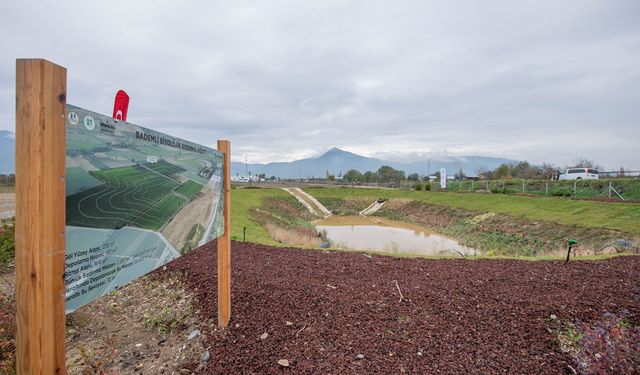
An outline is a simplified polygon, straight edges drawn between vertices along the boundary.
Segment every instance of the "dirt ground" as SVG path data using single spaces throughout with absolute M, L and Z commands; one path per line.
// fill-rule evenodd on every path
M 14 216 L 15 210 L 15 193 L 0 193 L 0 219 L 9 218 Z
M 367 374 L 430 373 L 522 373 L 553 374 L 570 373 L 577 368 L 570 355 L 559 350 L 557 330 L 566 322 L 594 322 L 607 312 L 629 311 L 632 323 L 637 325 L 640 311 L 640 256 L 622 257 L 601 261 L 560 262 L 540 261 L 536 262 L 505 260 L 441 260 L 407 259 L 352 253 L 273 248 L 255 244 L 233 242 L 232 322 L 225 335 L 209 330 L 206 345 L 210 347 L 212 359 L 202 373 L 212 374 L 227 373 Z M 216 319 L 215 267 L 202 267 L 203 263 L 215 265 L 215 244 L 211 243 L 173 262 L 166 271 L 182 273 L 188 289 L 195 290 L 200 310 L 208 319 Z
M 71 375 L 116 374 L 189 374 L 201 369 L 208 359 L 204 330 L 211 323 L 200 319 L 193 299 L 193 293 L 185 288 L 179 277 L 171 274 L 155 274 L 140 279 L 72 313 L 67 316 L 67 373 Z M 13 300 L 15 274 L 11 270 L 0 275 L 0 297 Z M 2 365 L 3 354 L 0 349 L 0 373 L 4 373 Z M 12 316 L 12 311 L 5 316 Z

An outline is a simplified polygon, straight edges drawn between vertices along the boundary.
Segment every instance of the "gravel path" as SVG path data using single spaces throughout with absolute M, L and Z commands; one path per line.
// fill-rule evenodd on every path
M 574 261 L 565 266 L 559 262 L 534 262 L 503 260 L 439 260 L 405 259 L 359 254 L 276 248 L 249 243 L 233 242 L 232 318 L 230 327 L 224 334 L 208 331 L 211 359 L 207 373 L 319 373 L 323 374 L 474 373 L 524 373 L 553 374 L 566 373 L 572 362 L 569 356 L 560 352 L 556 343 L 557 331 L 564 323 L 579 319 L 588 322 L 600 319 L 603 313 L 628 309 L 636 325 L 640 316 L 640 257 L 621 257 L 604 261 Z M 187 285 L 196 290 L 202 313 L 212 320 L 216 318 L 215 242 L 174 261 L 168 270 L 185 272 Z M 288 369 L 277 363 L 282 359 L 288 359 Z

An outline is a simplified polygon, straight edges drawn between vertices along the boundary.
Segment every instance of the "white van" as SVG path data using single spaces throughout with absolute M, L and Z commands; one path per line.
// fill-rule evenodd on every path
M 561 170 L 557 180 L 571 180 L 592 179 L 599 179 L 599 175 L 597 170 L 592 168 L 571 168 L 567 169 Z

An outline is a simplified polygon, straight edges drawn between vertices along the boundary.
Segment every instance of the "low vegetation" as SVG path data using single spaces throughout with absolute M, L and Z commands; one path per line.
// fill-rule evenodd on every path
M 577 364 L 578 369 L 573 369 L 585 374 L 632 374 L 640 368 L 640 327 L 630 322 L 630 314 L 628 310 L 623 310 L 618 313 L 605 313 L 600 321 L 590 324 L 583 322 L 569 323 L 558 333 L 558 341 L 561 351 L 569 353 Z
M 0 272 L 4 271 L 9 263 L 13 261 L 15 253 L 15 220 L 8 220 L 0 223 Z
M 3 290 L 0 290 L 0 374 L 6 374 L 8 375 L 15 374 L 15 339 L 14 335 L 15 329 L 15 302 L 13 294 L 3 292 Z
M 369 206 L 372 202 L 371 198 L 363 197 L 356 197 L 348 199 L 339 198 L 333 197 L 319 197 L 318 200 L 334 214 L 342 216 L 356 215 L 363 210 Z
M 320 237 L 311 223 L 316 217 L 309 213 L 304 206 L 291 196 L 285 196 L 281 197 L 267 197 L 262 200 L 261 205 L 250 210 L 251 216 L 267 230 L 272 239 L 283 244 L 308 247 L 317 247 L 320 243 Z

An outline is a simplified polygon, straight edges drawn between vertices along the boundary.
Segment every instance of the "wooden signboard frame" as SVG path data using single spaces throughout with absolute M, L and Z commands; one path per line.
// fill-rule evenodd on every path
M 17 59 L 16 64 L 16 326 L 16 369 L 18 374 L 65 374 L 65 260 L 65 188 L 66 168 L 65 164 L 66 82 L 66 69 L 44 59 Z M 224 234 L 218 238 L 218 324 L 222 329 L 229 325 L 231 307 L 230 212 L 230 141 L 218 141 L 218 149 L 224 153 L 223 193 L 224 197 Z

